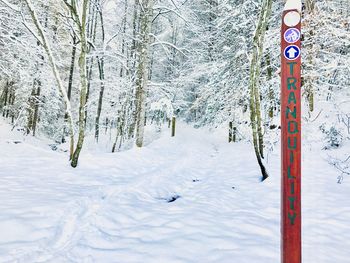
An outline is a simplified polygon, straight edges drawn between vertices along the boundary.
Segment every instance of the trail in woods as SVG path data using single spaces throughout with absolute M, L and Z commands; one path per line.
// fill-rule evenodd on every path
M 218 132 L 214 134 L 180 125 L 176 138 L 171 138 L 165 132 L 160 139 L 142 149 L 134 149 L 116 154 L 84 153 L 78 169 L 71 169 L 68 164 L 66 153 L 51 150 L 47 143 L 15 133 L 10 133 L 7 125 L 0 123 L 0 262 L 142 262 L 183 262 L 231 262 L 244 263 L 265 262 L 274 263 L 279 262 L 279 217 L 280 197 L 279 158 L 278 153 L 269 155 L 270 178 L 263 183 L 259 182 L 259 171 L 250 145 L 246 143 L 227 144 L 225 134 Z M 308 148 L 304 154 L 303 197 L 304 203 L 304 263 L 334 262 L 345 263 L 349 261 L 350 233 L 349 229 L 350 211 L 349 191 L 350 179 L 345 178 L 342 184 L 337 184 L 337 172 L 323 160 L 324 156 Z

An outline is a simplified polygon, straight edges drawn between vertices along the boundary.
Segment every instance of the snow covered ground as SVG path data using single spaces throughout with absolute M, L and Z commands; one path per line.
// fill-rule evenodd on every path
M 129 262 L 156 263 L 203 263 L 207 262 L 230 263 L 280 263 L 279 249 L 280 237 L 280 175 L 279 156 L 277 151 L 269 157 L 270 178 L 263 183 L 259 182 L 260 176 L 251 145 L 245 143 L 227 144 L 225 131 L 213 133 L 180 125 L 175 138 L 170 138 L 167 131 L 160 138 L 143 149 L 135 149 L 114 154 L 84 152 L 77 170 L 69 166 L 66 153 L 51 150 L 47 142 L 29 137 L 24 137 L 18 132 L 10 132 L 10 127 L 0 121 L 0 262 L 80 262 L 125 263 Z M 303 263 L 350 263 L 350 178 L 344 178 L 341 184 L 337 183 L 339 172 L 325 161 L 325 153 L 317 147 L 304 147 L 303 166 Z M 350 153 L 350 145 L 344 145 L 342 151 Z

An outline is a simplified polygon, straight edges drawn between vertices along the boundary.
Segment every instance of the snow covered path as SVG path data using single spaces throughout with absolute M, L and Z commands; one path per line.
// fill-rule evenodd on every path
M 25 141 L 18 135 L 9 134 L 7 125 L 0 124 L 0 262 L 114 262 L 118 263 L 137 262 L 147 263 L 200 262 L 279 263 L 280 202 L 279 156 L 270 156 L 269 172 L 271 176 L 265 183 L 259 183 L 259 171 L 250 145 L 243 143 L 227 145 L 225 135 L 219 136 L 184 126 L 179 129 L 177 138 L 171 138 L 166 134 L 147 147 L 114 154 L 94 154 L 84 153 L 78 169 L 70 169 L 65 153 L 54 152 L 45 144 L 29 137 Z M 305 169 L 303 182 L 304 214 L 304 263 L 349 263 L 350 231 L 350 180 L 344 180 L 343 184 L 336 184 L 337 172 L 325 163 L 320 156 L 309 150 L 304 157 Z

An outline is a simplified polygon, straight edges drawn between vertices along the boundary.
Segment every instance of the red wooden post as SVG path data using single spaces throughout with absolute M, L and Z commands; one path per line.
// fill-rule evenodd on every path
M 281 263 L 301 263 L 302 259 L 301 248 L 301 89 L 301 0 L 288 0 L 286 4 L 282 19 L 281 53 L 281 113 L 282 135 L 282 191 L 281 214 Z

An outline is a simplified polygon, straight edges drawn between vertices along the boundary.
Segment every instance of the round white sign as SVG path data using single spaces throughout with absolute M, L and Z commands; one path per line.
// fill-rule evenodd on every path
M 284 17 L 284 23 L 289 27 L 293 27 L 297 25 L 298 25 L 301 20 L 301 16 L 300 16 L 299 12 L 295 11 L 290 11 L 292 12 L 288 12 Z

